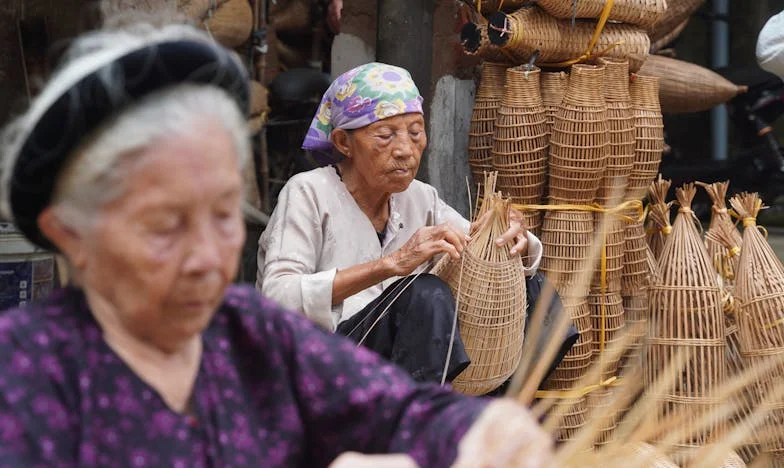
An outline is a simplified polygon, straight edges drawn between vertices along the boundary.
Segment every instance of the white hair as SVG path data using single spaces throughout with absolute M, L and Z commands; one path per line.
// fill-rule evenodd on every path
M 149 94 L 109 119 L 83 140 L 79 147 L 75 149 L 58 177 L 51 203 L 63 221 L 77 228 L 88 222 L 100 207 L 122 194 L 125 168 L 124 157 L 135 150 L 142 149 L 163 138 L 187 136 L 200 123 L 222 127 L 227 132 L 234 144 L 240 168 L 250 159 L 251 149 L 246 123 L 238 105 L 226 92 L 216 86 L 189 84 L 180 84 Z M 209 37 L 192 27 L 184 25 L 171 25 L 160 28 L 138 23 L 129 29 L 109 32 L 103 31 L 86 35 L 75 42 L 66 56 L 66 63 L 54 76 L 26 113 L 8 127 L 3 143 L 4 152 L 0 180 L 3 216 L 12 219 L 9 198 L 9 189 L 12 170 L 25 139 L 48 108 L 63 94 L 83 78 L 135 49 L 159 42 L 182 39 L 195 40 L 220 48 Z M 102 85 L 110 96 L 123 94 L 122 83 L 112 76 L 111 67 L 106 67 L 107 72 L 100 75 Z

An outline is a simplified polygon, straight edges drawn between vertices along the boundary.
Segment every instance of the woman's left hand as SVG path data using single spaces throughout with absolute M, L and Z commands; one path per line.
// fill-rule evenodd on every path
M 508 212 L 508 219 L 509 229 L 495 240 L 497 246 L 512 245 L 510 252 L 511 256 L 525 255 L 528 249 L 527 228 L 525 224 L 522 212 L 511 207 Z M 491 212 L 487 212 L 478 219 L 471 225 L 470 232 L 471 235 L 488 221 Z

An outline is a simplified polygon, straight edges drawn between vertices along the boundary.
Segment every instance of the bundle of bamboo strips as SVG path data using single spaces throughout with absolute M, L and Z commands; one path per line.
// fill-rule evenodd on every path
M 712 215 L 705 241 L 706 247 L 723 282 L 723 287 L 731 291 L 737 269 L 737 261 L 731 260 L 739 254 L 742 238 L 740 233 L 735 227 L 726 205 L 726 197 L 730 181 L 708 184 L 697 182 L 697 184 L 705 189 L 712 202 Z M 713 237 L 712 232 L 719 236 L 728 235 L 732 238 L 733 250 L 727 249 L 724 244 Z M 720 226 L 724 228 L 719 233 Z
M 648 223 L 646 233 L 648 246 L 656 259 L 659 259 L 663 250 L 667 237 L 671 234 L 672 228 L 670 224 L 670 210 L 673 203 L 665 201 L 671 182 L 672 181 L 662 179 L 660 175 L 658 180 L 650 184 L 649 191 L 651 202 L 649 206 Z

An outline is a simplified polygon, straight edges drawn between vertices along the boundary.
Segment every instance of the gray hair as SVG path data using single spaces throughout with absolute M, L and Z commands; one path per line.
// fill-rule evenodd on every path
M 99 208 L 122 194 L 128 166 L 126 156 L 136 150 L 142 149 L 164 138 L 189 135 L 196 125 L 205 123 L 222 127 L 233 141 L 240 168 L 250 159 L 251 149 L 247 126 L 241 111 L 233 99 L 222 89 L 207 85 L 182 84 L 164 89 L 146 96 L 111 118 L 84 140 L 71 156 L 58 177 L 52 199 L 52 205 L 61 220 L 75 228 L 84 227 Z M 3 216 L 11 220 L 9 186 L 13 167 L 22 144 L 46 109 L 64 92 L 89 73 L 99 69 L 132 50 L 145 45 L 168 40 L 184 39 L 201 41 L 217 47 L 208 36 L 192 27 L 183 25 L 171 25 L 160 28 L 138 23 L 130 28 L 118 31 L 102 31 L 86 35 L 75 42 L 66 57 L 66 63 L 55 75 L 27 112 L 8 128 L 2 142 L 7 153 L 3 156 L 0 180 Z M 123 94 L 122 85 L 108 72 L 100 81 L 110 95 Z

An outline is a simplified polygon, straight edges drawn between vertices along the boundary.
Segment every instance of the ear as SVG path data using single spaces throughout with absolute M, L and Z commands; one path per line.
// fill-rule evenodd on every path
M 352 145 L 351 136 L 346 130 L 342 129 L 334 129 L 330 136 L 332 142 L 336 149 L 347 158 L 352 158 L 351 149 Z
M 44 210 L 39 216 L 37 220 L 38 226 L 41 231 L 68 259 L 73 267 L 78 270 L 82 268 L 86 262 L 84 238 L 75 230 L 61 221 L 55 213 L 53 209 L 50 207 Z

